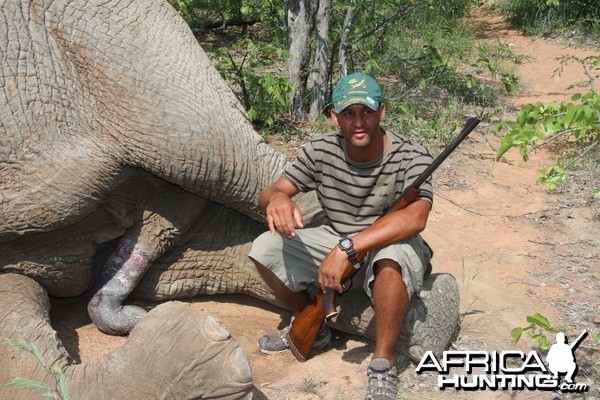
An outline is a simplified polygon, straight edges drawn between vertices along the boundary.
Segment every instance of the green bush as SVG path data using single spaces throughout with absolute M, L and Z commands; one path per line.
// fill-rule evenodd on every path
M 572 102 L 552 102 L 545 104 L 539 102 L 522 107 L 515 121 L 505 122 L 496 125 L 491 129 L 504 133 L 497 155 L 497 160 L 511 148 L 518 148 L 523 159 L 527 161 L 531 152 L 541 147 L 559 142 L 564 146 L 565 142 L 577 145 L 579 154 L 571 156 L 567 164 L 562 166 L 556 165 L 542 169 L 541 176 L 537 181 L 538 185 L 545 184 L 552 190 L 558 189 L 566 182 L 565 169 L 573 163 L 573 161 L 585 157 L 594 157 L 597 163 L 597 156 L 591 152 L 600 142 L 600 94 L 593 92 L 573 95 Z M 600 195 L 600 188 L 594 192 Z
M 262 42 L 257 43 L 249 38 L 243 38 L 227 48 L 216 48 L 212 50 L 212 56 L 217 60 L 216 67 L 227 81 L 234 84 L 237 92 L 252 122 L 266 128 L 270 128 L 276 124 L 279 119 L 286 115 L 289 109 L 290 96 L 294 88 L 283 71 L 279 70 L 286 60 L 288 53 L 275 47 Z
M 404 109 L 398 120 L 405 119 L 401 126 L 412 130 L 418 126 L 426 130 L 428 138 L 452 124 L 461 125 L 465 114 L 491 115 L 496 110 L 502 89 L 514 90 L 519 80 L 507 67 L 509 55 L 498 45 L 485 49 L 474 46 L 475 29 L 467 17 L 472 7 L 479 5 L 479 0 L 429 0 L 414 2 L 403 0 L 383 0 L 376 2 L 332 2 L 329 38 L 332 80 L 329 86 L 338 78 L 337 59 L 341 36 L 341 28 L 349 6 L 353 8 L 352 28 L 347 39 L 350 46 L 347 56 L 348 71 L 363 71 L 378 77 L 386 88 L 390 102 L 399 102 Z M 196 32 L 202 31 L 202 45 L 221 74 L 237 94 L 255 125 L 263 136 L 292 125 L 287 123 L 289 99 L 293 90 L 286 73 L 286 27 L 288 2 L 280 0 L 227 0 L 215 5 L 213 0 L 170 0 Z M 237 14 L 244 20 L 259 21 L 243 27 L 233 26 L 208 31 L 202 28 L 207 21 L 225 19 Z M 403 6 L 411 10 L 391 19 Z M 425 118 L 440 118 L 430 124 L 422 124 Z M 397 81 L 395 85 L 389 86 L 387 80 Z M 439 143 L 446 140 L 440 132 Z M 441 110 L 451 104 L 452 110 Z
M 508 14 L 516 25 L 528 33 L 546 35 L 564 35 L 570 30 L 578 30 L 583 34 L 590 35 L 597 41 L 600 37 L 600 2 L 596 0 L 504 0 L 499 7 Z

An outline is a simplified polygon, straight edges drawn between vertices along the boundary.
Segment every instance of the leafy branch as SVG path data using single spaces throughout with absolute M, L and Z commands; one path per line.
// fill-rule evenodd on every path
M 499 132 L 507 131 L 501 141 L 496 157 L 498 161 L 510 148 L 518 148 L 523 159 L 527 161 L 532 152 L 551 143 L 560 138 L 571 140 L 584 148 L 574 159 L 562 166 L 554 165 L 542 170 L 542 175 L 536 184 L 547 184 L 550 190 L 554 190 L 561 186 L 566 180 L 564 169 L 570 166 L 577 160 L 583 157 L 596 147 L 600 141 L 600 94 L 593 92 L 582 95 L 578 93 L 571 98 L 574 102 L 553 102 L 546 104 L 539 102 L 522 107 L 517 116 L 516 121 L 502 122 L 494 126 L 493 130 Z M 596 189 L 595 194 L 600 196 L 600 189 Z
M 548 350 L 549 348 L 548 340 L 546 336 L 547 331 L 555 333 L 559 330 L 551 325 L 548 319 L 539 313 L 534 314 L 526 317 L 526 319 L 529 325 L 522 327 L 516 327 L 510 331 L 516 345 L 519 342 L 523 334 L 526 333 L 530 334 L 533 342 L 538 344 L 542 350 Z
M 237 84 L 241 92 L 241 99 L 251 121 L 269 128 L 277 123 L 281 115 L 285 114 L 289 107 L 290 94 L 295 90 L 288 79 L 277 72 L 274 64 L 276 60 L 285 60 L 288 56 L 287 52 L 261 43 L 257 43 L 249 38 L 243 38 L 233 45 L 234 49 L 215 49 L 215 56 L 217 60 L 217 68 L 224 78 Z M 238 54 L 241 60 L 237 62 L 233 54 Z
M 380 22 L 373 28 L 365 32 L 361 32 L 359 36 L 354 39 L 351 44 L 353 45 L 358 43 L 368 38 L 385 29 L 387 25 L 394 22 L 399 20 L 403 16 L 407 14 L 417 7 L 418 3 L 415 1 L 409 1 L 409 2 L 396 9 L 394 13 L 386 16 L 384 20 Z

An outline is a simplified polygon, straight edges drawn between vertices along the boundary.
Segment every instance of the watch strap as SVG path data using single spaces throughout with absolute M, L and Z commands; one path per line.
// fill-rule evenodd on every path
M 345 251 L 348 257 L 348 258 L 353 265 L 359 265 L 360 263 L 357 258 L 352 239 L 351 239 L 347 237 L 344 237 L 339 241 L 338 246 L 339 246 L 341 250 Z M 345 246 L 341 243 L 345 242 L 346 241 L 350 244 L 347 246 Z

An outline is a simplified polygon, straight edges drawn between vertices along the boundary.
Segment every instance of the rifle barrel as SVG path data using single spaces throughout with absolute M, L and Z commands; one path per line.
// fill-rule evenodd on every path
M 587 329 L 583 329 L 585 330 L 571 343 L 569 347 L 573 350 L 579 345 L 582 340 L 587 334 L 588 333 Z
M 461 132 L 417 178 L 410 186 L 406 188 L 398 199 L 396 203 L 405 198 L 409 191 L 414 188 L 418 189 L 433 173 L 458 146 L 470 133 L 481 121 L 478 117 L 470 117 L 465 124 Z M 394 208 L 395 204 L 389 209 Z

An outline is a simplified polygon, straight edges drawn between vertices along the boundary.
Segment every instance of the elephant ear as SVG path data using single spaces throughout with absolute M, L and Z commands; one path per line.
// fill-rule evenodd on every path
M 67 386 L 73 399 L 86 399 L 111 400 L 117 398 L 126 398 L 132 400 L 145 400 L 153 398 L 197 399 L 202 398 L 239 399 L 252 397 L 252 376 L 249 362 L 246 354 L 223 326 L 214 318 L 195 305 L 181 302 L 167 302 L 156 307 L 134 328 L 125 344 L 111 353 L 89 363 L 71 364 L 67 353 L 50 325 L 48 317 L 50 305 L 45 290 L 32 279 L 16 274 L 0 274 L 0 333 L 3 337 L 21 340 L 35 345 L 48 366 L 57 366 L 65 373 Z M 0 348 L 0 359 L 12 361 L 0 369 L 0 382 L 7 382 L 17 377 L 21 377 L 41 382 L 52 387 L 53 383 L 50 377 L 30 353 L 22 351 L 4 343 Z M 32 391 L 1 385 L 0 399 L 26 400 L 31 399 Z
M 64 228 L 79 221 L 98 207 L 119 171 L 118 160 L 121 152 L 106 135 L 101 141 L 95 138 L 107 132 L 106 124 L 98 119 L 98 104 L 94 95 L 82 82 L 81 77 L 86 75 L 85 70 L 74 64 L 72 58 L 74 53 L 65 50 L 65 39 L 80 34 L 62 25 L 61 16 L 66 2 L 32 2 L 11 0 L 2 2 L 0 14 L 6 17 L 0 25 L 0 60 L 2 67 L 0 74 L 0 110 L 1 115 L 0 140 L 0 243 L 11 241 L 24 235 Z M 94 64 L 88 60 L 88 67 Z

